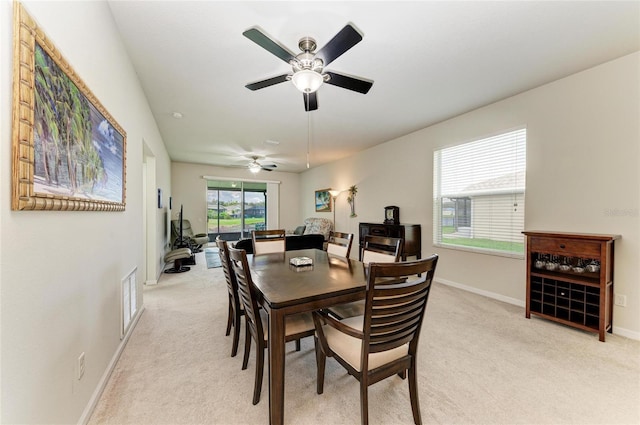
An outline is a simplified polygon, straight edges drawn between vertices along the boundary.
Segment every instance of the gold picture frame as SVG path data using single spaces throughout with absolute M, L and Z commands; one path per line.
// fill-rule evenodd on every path
M 126 133 L 95 97 L 20 3 L 14 2 L 14 41 L 12 159 L 12 210 L 22 210 L 124 211 L 126 195 Z
M 332 199 L 331 195 L 329 191 L 330 189 L 315 190 L 315 208 L 316 212 L 332 212 Z

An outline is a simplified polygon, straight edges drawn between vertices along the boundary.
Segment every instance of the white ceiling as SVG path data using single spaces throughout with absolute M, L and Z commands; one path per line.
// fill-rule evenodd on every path
M 265 156 L 264 163 L 276 163 L 280 171 L 302 172 L 306 167 L 309 118 L 311 127 L 310 167 L 314 167 L 349 155 L 449 118 L 630 53 L 640 49 L 640 1 L 453 2 L 380 2 L 324 2 L 115 1 L 108 2 L 137 72 L 170 155 L 173 161 L 229 166 L 247 165 L 250 154 Z M 256 25 L 293 52 L 298 52 L 298 39 L 310 35 L 320 48 L 350 21 L 364 36 L 363 40 L 329 65 L 326 69 L 375 81 L 367 95 L 324 84 L 318 91 L 318 110 L 306 114 L 301 95 L 289 81 L 256 91 L 245 89 L 245 84 L 289 72 L 291 67 L 242 35 L 245 30 Z M 172 112 L 182 112 L 183 119 L 174 119 Z M 269 144 L 267 140 L 279 141 L 278 145 Z

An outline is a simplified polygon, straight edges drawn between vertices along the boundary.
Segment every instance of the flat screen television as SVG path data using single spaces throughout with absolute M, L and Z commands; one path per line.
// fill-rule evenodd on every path
M 185 240 L 183 236 L 183 205 L 181 205 L 179 214 L 178 219 L 178 233 L 176 238 L 174 242 L 174 249 L 179 248 L 188 247 L 188 243 Z
M 181 244 L 183 240 L 183 205 L 181 205 L 179 216 L 179 237 Z

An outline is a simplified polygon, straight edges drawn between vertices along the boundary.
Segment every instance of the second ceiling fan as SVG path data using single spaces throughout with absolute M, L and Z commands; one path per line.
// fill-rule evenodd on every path
M 251 156 L 252 161 L 247 165 L 247 167 L 251 172 L 255 174 L 259 172 L 260 170 L 269 171 L 273 171 L 273 169 L 277 168 L 277 164 L 262 164 L 258 162 L 259 156 Z
M 303 98 L 306 111 L 316 110 L 318 106 L 316 90 L 324 83 L 333 85 L 364 94 L 372 87 L 373 81 L 349 76 L 330 71 L 325 71 L 324 67 L 333 61 L 362 40 L 362 36 L 351 24 L 347 24 L 344 28 L 335 35 L 326 45 L 316 52 L 316 43 L 313 38 L 305 37 L 300 40 L 298 46 L 302 52 L 296 55 L 256 27 L 250 28 L 242 34 L 277 57 L 291 65 L 292 72 L 245 85 L 249 90 L 256 90 L 287 81 L 291 81 L 303 94 Z

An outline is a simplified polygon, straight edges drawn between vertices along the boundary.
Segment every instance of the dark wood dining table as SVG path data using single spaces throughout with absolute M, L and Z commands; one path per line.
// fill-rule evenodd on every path
M 269 316 L 268 335 L 269 405 L 270 425 L 283 424 L 284 420 L 285 333 L 285 316 L 293 314 L 312 311 L 342 303 L 364 299 L 366 286 L 365 265 L 360 261 L 331 256 L 322 250 L 295 250 L 276 254 L 250 255 L 248 259 L 253 281 L 261 295 L 263 306 Z M 313 266 L 296 267 L 290 264 L 290 259 L 296 257 L 307 257 L 312 259 Z

